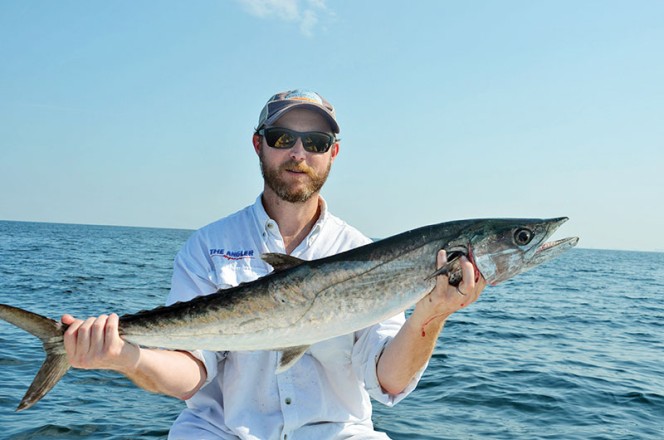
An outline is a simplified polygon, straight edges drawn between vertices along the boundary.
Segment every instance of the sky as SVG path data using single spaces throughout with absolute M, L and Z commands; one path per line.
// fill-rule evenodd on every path
M 251 139 L 262 105 L 276 92 L 298 88 L 314 89 L 335 105 L 341 130 L 341 149 L 323 193 L 331 211 L 374 239 L 428 224 L 476 217 L 570 217 L 555 237 L 580 236 L 579 248 L 664 251 L 664 2 L 658 0 L 504 1 L 204 0 L 189 2 L 166 0 L 63 1 L 1 0 L 0 5 L 0 220 L 139 226 L 195 229 L 253 203 L 263 186 Z

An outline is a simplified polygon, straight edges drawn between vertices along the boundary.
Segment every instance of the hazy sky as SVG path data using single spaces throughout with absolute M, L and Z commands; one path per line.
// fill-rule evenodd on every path
M 474 217 L 571 217 L 557 236 L 579 235 L 581 248 L 664 250 L 664 3 L 660 1 L 378 1 L 336 0 L 58 1 L 5 0 L 0 2 L 0 219 L 34 221 L 187 228 L 195 229 L 252 203 L 262 188 L 258 162 L 250 142 L 260 109 L 271 95 L 285 89 L 306 88 L 318 91 L 336 106 L 341 129 L 342 149 L 323 194 L 333 212 L 371 237 L 383 237 L 430 223 Z

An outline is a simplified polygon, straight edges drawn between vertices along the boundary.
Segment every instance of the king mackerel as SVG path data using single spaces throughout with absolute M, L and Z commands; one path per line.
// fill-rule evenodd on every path
M 449 222 L 423 227 L 325 258 L 307 261 L 280 254 L 264 254 L 260 256 L 276 270 L 257 280 L 188 301 L 120 317 L 120 333 L 125 340 L 142 346 L 184 350 L 202 349 L 215 351 L 276 350 L 282 352 L 277 373 L 287 369 L 302 356 L 311 344 L 361 329 L 381 321 L 412 306 L 430 292 L 437 276 L 447 276 L 451 285 L 458 285 L 461 278 L 458 258 L 464 254 L 473 264 L 477 275 L 481 274 L 490 285 L 495 285 L 547 261 L 576 245 L 579 239 L 575 237 L 545 242 L 567 218 L 549 219 L 480 219 Z M 46 359 L 16 410 L 25 410 L 42 398 L 70 368 L 64 348 L 63 337 L 66 325 L 16 307 L 0 304 L 0 317 L 40 338 L 44 345 Z M 440 248 L 448 251 L 448 263 L 437 270 L 434 256 Z

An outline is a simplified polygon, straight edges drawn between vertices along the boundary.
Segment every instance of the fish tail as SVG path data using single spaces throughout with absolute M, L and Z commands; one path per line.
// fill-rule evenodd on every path
M 46 354 L 46 358 L 25 395 L 18 406 L 16 410 L 21 411 L 29 408 L 36 403 L 53 388 L 69 369 L 70 367 L 64 347 L 63 336 L 65 328 L 62 324 L 46 317 L 12 306 L 0 304 L 0 318 L 28 332 L 37 337 L 42 341 Z

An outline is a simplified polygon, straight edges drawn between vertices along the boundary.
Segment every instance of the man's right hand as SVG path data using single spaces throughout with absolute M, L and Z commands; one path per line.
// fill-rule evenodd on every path
M 127 374 L 137 367 L 140 356 L 140 348 L 122 339 L 118 333 L 119 316 L 114 313 L 109 316 L 103 315 L 83 321 L 68 314 L 62 316 L 62 323 L 69 326 L 64 335 L 64 343 L 69 362 L 74 368 L 91 369 L 102 369 L 113 370 Z
M 83 321 L 65 313 L 61 318 L 62 323 L 69 326 L 64 335 L 64 343 L 69 363 L 76 368 L 113 370 L 123 374 L 140 387 L 153 392 L 164 394 L 185 400 L 191 398 L 205 382 L 207 373 L 203 362 L 188 352 L 142 348 L 121 338 L 118 331 L 119 319 L 117 314 L 101 315 L 96 318 L 89 318 Z

